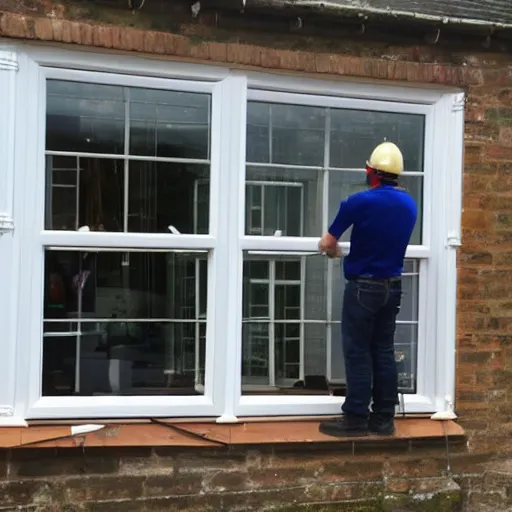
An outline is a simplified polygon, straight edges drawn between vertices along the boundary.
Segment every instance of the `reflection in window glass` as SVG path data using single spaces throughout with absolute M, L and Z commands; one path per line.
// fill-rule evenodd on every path
M 401 185 L 409 191 L 417 202 L 419 217 L 410 244 L 422 244 L 422 234 L 424 131 L 425 117 L 421 115 L 359 110 L 323 108 L 304 106 L 249 102 L 247 109 L 247 152 L 245 234 L 271 236 L 278 230 L 285 236 L 319 236 L 324 228 L 333 220 L 341 201 L 350 195 L 367 189 L 365 170 L 366 162 L 374 148 L 385 140 L 395 142 L 401 149 L 404 156 L 405 171 L 421 174 L 401 176 Z M 323 206 L 328 203 L 328 219 L 322 219 Z M 323 185 L 325 179 L 329 184 L 326 198 Z M 349 230 L 341 240 L 348 241 L 351 235 Z
M 303 375 L 311 376 L 310 371 L 325 377 L 326 348 L 324 336 L 318 336 L 319 331 L 325 333 L 325 319 L 327 290 L 325 261 L 319 257 L 302 258 L 277 255 L 274 257 L 262 256 L 250 252 L 245 255 L 244 263 L 242 351 L 242 381 L 244 385 L 244 392 L 260 391 L 264 388 L 292 389 L 296 386 L 304 387 Z M 300 356 L 303 350 L 306 357 Z
M 315 107 L 253 102 L 249 102 L 247 114 L 247 162 L 253 162 L 315 166 L 323 166 L 325 131 L 325 109 Z
M 165 91 L 157 90 L 131 88 L 125 90 L 129 98 L 130 112 L 130 154 L 149 156 L 192 158 L 205 159 L 209 158 L 209 136 L 210 96 L 203 94 Z
M 104 85 L 53 80 L 47 80 L 46 130 L 46 149 L 58 151 L 115 154 L 124 154 L 124 138 L 125 108 L 123 88 L 118 86 Z
M 256 167 L 247 166 L 246 179 L 245 219 L 247 235 L 258 235 L 273 236 L 276 231 L 281 231 L 282 236 L 315 236 L 320 232 L 322 224 L 322 210 L 318 195 L 322 193 L 322 177 L 316 170 L 291 169 Z
M 122 160 L 80 157 L 66 157 L 47 155 L 46 160 L 47 164 L 45 229 L 64 230 L 75 230 L 86 224 L 93 231 L 166 233 L 171 224 L 183 233 L 207 234 L 209 229 L 209 169 L 206 165 L 168 162 L 133 161 L 126 170 Z
M 365 163 L 375 146 L 386 140 L 394 142 L 401 148 L 404 156 L 405 170 L 411 172 L 423 172 L 424 115 L 358 110 L 323 108 L 308 106 L 254 102 L 248 102 L 247 113 L 247 162 L 309 166 L 364 169 Z
M 43 353 L 43 395 L 83 395 L 124 394 L 128 395 L 151 394 L 196 394 L 201 392 L 204 382 L 207 300 L 207 253 L 161 252 L 94 252 L 47 250 L 45 260 Z
M 393 142 L 399 146 L 403 154 L 405 170 L 409 172 L 423 172 L 424 115 L 355 110 L 330 109 L 330 167 L 364 169 L 366 161 L 375 147 L 385 140 Z
M 341 269 L 334 267 L 339 263 L 320 256 L 308 256 L 296 257 L 277 254 L 273 256 L 253 254 L 249 250 L 244 259 L 242 352 L 242 381 L 244 394 L 261 392 L 292 393 L 325 393 L 343 390 L 345 385 L 345 376 L 340 327 L 344 282 L 341 278 Z M 402 308 L 399 315 L 395 344 L 401 391 L 415 393 L 416 381 L 418 326 L 418 283 L 419 269 L 417 260 L 406 260 L 404 267 Z M 328 311 L 327 296 L 330 296 L 331 312 Z M 327 273 L 331 264 L 331 274 Z M 328 338 L 331 346 L 329 351 Z
M 209 188 L 210 95 L 49 80 L 47 86 L 46 152 L 47 156 L 46 183 L 46 229 L 75 230 L 82 226 L 89 226 L 90 230 L 163 233 L 168 232 L 168 226 L 173 225 L 182 233 L 206 234 L 209 230 Z M 119 155 L 119 159 L 113 159 L 111 155 Z

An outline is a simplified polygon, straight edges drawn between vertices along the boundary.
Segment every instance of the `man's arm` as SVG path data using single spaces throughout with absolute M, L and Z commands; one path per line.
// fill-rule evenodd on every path
M 341 257 L 341 250 L 337 244 L 338 240 L 349 227 L 353 224 L 352 211 L 352 202 L 348 200 L 341 202 L 338 212 L 333 222 L 329 227 L 327 232 L 321 237 L 319 244 L 319 250 L 331 257 Z

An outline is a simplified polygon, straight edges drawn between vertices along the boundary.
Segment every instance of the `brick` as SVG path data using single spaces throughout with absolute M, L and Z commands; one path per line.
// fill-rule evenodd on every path
M 507 108 L 497 107 L 495 108 L 490 108 L 486 110 L 486 117 L 490 123 L 491 122 L 496 123 L 504 125 L 512 125 L 512 108 Z
M 512 146 L 512 126 L 501 126 L 499 129 L 499 143 L 503 146 Z
M 373 461 L 378 460 L 387 459 L 391 454 L 395 456 L 409 452 L 410 446 L 409 441 L 400 439 L 386 439 L 385 448 L 382 442 L 365 441 L 355 442 L 354 445 L 354 455 L 368 458 Z
M 143 486 L 143 495 L 147 497 L 174 496 L 197 494 L 201 492 L 203 485 L 203 475 L 199 474 L 188 474 L 186 475 L 164 476 L 148 476 L 145 480 Z
M 86 503 L 78 510 L 82 511 L 83 510 L 93 512 L 140 512 L 141 510 L 148 511 L 160 511 L 173 512 L 180 510 L 175 503 L 174 506 L 167 501 L 165 504 L 163 500 L 136 500 L 138 501 L 128 500 L 122 501 L 116 500 L 91 503 Z
M 490 159 L 501 160 L 508 160 L 506 161 L 512 160 L 512 147 L 493 145 L 486 147 L 486 157 Z
M 52 490 L 50 484 L 44 481 L 30 480 L 18 480 L 16 481 L 6 481 L 0 482 L 0 497 L 2 501 L 0 503 L 3 506 L 17 505 L 22 506 L 33 504 L 36 500 L 45 500 L 52 501 Z
M 245 453 L 231 451 L 222 448 L 216 449 L 211 448 L 207 450 L 201 449 L 194 449 L 178 452 L 174 449 L 156 448 L 155 452 L 159 457 L 174 456 L 176 470 L 182 473 L 210 471 L 224 471 L 245 469 L 246 457 Z
M 61 482 L 65 489 L 66 500 L 73 503 L 78 502 L 107 500 L 112 499 L 134 499 L 142 495 L 145 476 L 104 476 L 96 476 L 77 478 L 70 478 Z
M 466 229 L 482 230 L 486 230 L 490 227 L 491 221 L 490 216 L 481 210 L 472 210 L 468 209 L 463 211 L 462 218 L 462 223 Z
M 204 478 L 203 483 L 204 490 L 209 493 L 214 492 L 216 493 L 228 491 L 230 492 L 244 490 L 253 487 L 257 487 L 249 474 L 245 472 L 218 472 Z M 275 487 L 276 483 L 274 478 L 269 487 Z
M 45 449 L 21 449 L 12 452 L 10 466 L 12 476 L 19 477 L 37 477 L 67 475 L 94 474 L 98 474 L 115 473 L 119 467 L 119 460 L 115 453 L 111 453 L 108 457 L 104 456 L 101 450 L 89 450 L 85 452 L 78 449 L 49 450 Z
M 456 474 L 470 474 L 483 473 L 487 464 L 493 457 L 489 454 L 458 454 L 450 457 L 450 464 L 452 472 Z
M 148 448 L 133 448 L 128 451 L 124 451 L 119 454 L 119 467 L 118 474 L 123 475 L 134 475 L 143 474 L 147 476 L 152 475 L 160 475 L 169 476 L 173 475 L 175 470 L 174 465 L 174 459 L 171 457 L 159 457 L 153 454 L 152 450 Z
M 409 479 L 403 478 L 392 478 L 387 480 L 386 485 L 386 491 L 392 493 L 404 494 L 409 492 L 411 488 L 411 483 Z
M 426 459 L 416 459 L 404 461 L 399 461 L 393 460 L 387 461 L 384 465 L 384 474 L 390 478 L 419 478 L 437 476 L 441 475 L 445 469 L 446 465 L 446 461 L 442 459 L 424 458 Z

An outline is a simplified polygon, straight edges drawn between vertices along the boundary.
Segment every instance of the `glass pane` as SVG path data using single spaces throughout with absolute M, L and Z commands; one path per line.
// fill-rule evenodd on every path
M 168 225 L 173 225 L 182 233 L 207 234 L 209 230 L 209 197 L 210 187 L 208 166 L 194 164 L 161 162 L 139 161 L 130 163 L 130 172 L 128 222 L 128 232 L 154 232 L 159 233 L 168 232 Z
M 125 91 L 130 101 L 130 154 L 149 156 L 205 159 L 209 158 L 210 100 L 210 96 L 206 94 L 188 93 L 148 89 L 131 88 Z
M 319 236 L 322 230 L 322 204 L 328 200 L 328 223 L 334 218 L 341 200 L 367 188 L 364 170 L 367 161 L 375 147 L 385 140 L 396 142 L 402 150 L 406 172 L 423 172 L 425 125 L 425 115 L 343 109 L 319 108 L 315 107 L 257 102 L 249 102 L 247 109 L 247 147 L 246 220 L 246 235 L 272 235 L 279 230 L 283 236 Z M 419 215 L 411 240 L 411 245 L 422 244 L 423 177 L 403 175 L 400 180 L 401 185 L 409 191 L 416 201 Z M 294 166 L 315 166 L 330 169 L 328 198 L 323 198 L 323 174 L 321 169 L 315 172 L 294 169 Z M 250 163 L 266 163 L 268 167 L 254 167 Z M 350 229 L 341 240 L 348 241 L 350 237 Z M 361 172 L 344 171 L 340 169 L 361 169 Z M 287 165 L 291 168 L 283 169 L 276 165 Z M 330 125 L 328 137 L 325 132 Z
M 257 386 L 268 386 L 270 382 L 269 377 L 269 345 L 270 333 L 269 324 L 264 322 L 245 322 L 242 327 L 242 383 Z
M 182 233 L 207 234 L 209 229 L 209 167 L 205 165 L 169 162 L 137 161 L 124 162 L 120 160 L 66 156 L 60 157 L 48 155 L 46 174 L 46 205 L 47 211 L 45 229 L 74 230 L 87 225 L 93 231 L 169 233 L 168 226 L 173 225 Z
M 424 115 L 354 110 L 331 109 L 330 127 L 330 166 L 340 168 L 353 168 L 364 169 L 368 158 L 375 147 L 385 140 L 396 143 L 403 153 L 405 170 L 409 172 L 423 172 L 424 130 L 425 119 Z
M 122 160 L 94 158 L 66 157 L 46 156 L 46 211 L 45 228 L 56 230 L 74 230 L 86 225 L 93 231 L 123 231 L 124 193 L 126 177 Z
M 124 132 L 125 108 L 123 88 L 115 86 L 53 80 L 47 80 L 46 145 L 46 149 L 59 151 L 114 154 L 122 154 L 124 150 Z
M 95 252 L 47 250 L 45 260 L 43 361 L 43 395 L 150 394 L 192 394 L 203 393 L 200 385 L 204 384 L 204 368 L 207 301 L 207 255 L 181 252 Z
M 399 390 L 404 393 L 415 393 L 417 382 L 417 352 L 418 324 L 415 323 L 411 324 L 398 324 L 396 329 L 395 340 L 395 359 L 397 363 Z
M 258 235 L 273 236 L 276 231 L 281 231 L 282 236 L 317 236 L 321 233 L 322 225 L 322 172 L 307 170 L 265 168 L 248 166 L 246 174 L 246 187 L 245 222 L 247 235 Z
M 258 393 L 310 393 L 319 394 L 331 392 L 343 393 L 345 389 L 345 372 L 341 336 L 341 313 L 345 283 L 341 276 L 339 261 L 317 256 L 258 256 L 247 252 L 244 263 L 242 381 L 244 394 Z M 396 336 L 396 360 L 399 365 L 400 383 L 402 392 L 415 392 L 417 355 L 419 261 L 408 259 L 404 266 L 402 307 L 398 318 Z M 328 283 L 328 265 L 332 265 L 330 287 Z M 259 279 L 250 272 L 259 267 Z M 331 310 L 329 314 L 327 298 L 331 294 Z M 331 340 L 331 351 L 327 344 L 329 335 Z M 263 271 L 263 264 L 268 270 Z
M 324 162 L 325 130 L 325 121 L 326 109 L 315 107 L 255 102 L 248 102 L 247 119 L 247 162 L 254 162 L 315 166 L 322 166 Z
M 327 300 L 326 259 L 320 256 L 307 256 L 303 257 L 280 255 L 276 253 L 275 257 L 253 254 L 249 251 L 245 256 L 244 265 L 242 351 L 242 380 L 245 393 L 268 391 L 272 389 L 304 389 L 303 373 L 310 380 L 311 376 L 325 380 L 326 357 L 325 330 Z M 301 349 L 304 345 L 304 356 L 301 360 Z
M 168 226 L 172 225 L 184 234 L 206 234 L 209 230 L 210 171 L 208 162 L 210 139 L 210 95 L 102 85 L 96 84 L 49 80 L 47 84 L 47 115 L 46 138 L 47 161 L 46 180 L 46 229 L 74 230 L 87 225 L 91 231 L 99 230 L 127 232 L 169 233 Z M 178 162 L 155 162 L 155 157 L 180 159 Z M 76 153 L 98 154 L 97 158 L 79 157 Z M 54 151 L 67 152 L 68 156 L 55 156 Z M 119 160 L 112 159 L 112 154 L 119 155 Z M 196 160 L 205 160 L 202 165 Z
M 339 208 L 340 202 L 344 200 L 349 196 L 362 191 L 367 190 L 366 179 L 366 173 L 362 171 L 336 171 L 332 170 L 329 174 L 328 224 L 334 220 Z M 416 203 L 418 211 L 418 218 L 410 240 L 410 245 L 419 245 L 422 243 L 423 203 L 423 176 L 408 176 L 402 175 L 398 183 L 410 193 Z M 350 241 L 351 227 L 341 238 L 342 241 Z
M 395 351 L 400 375 L 400 387 L 403 392 L 415 392 L 416 378 L 418 332 L 419 268 L 419 260 L 406 259 L 404 263 L 404 269 L 402 281 L 402 299 L 400 312 L 397 318 L 397 328 L 395 338 Z M 333 313 L 332 318 L 334 322 L 331 336 L 331 372 L 332 380 L 338 384 L 345 385 L 345 375 L 344 362 L 341 341 L 341 331 L 340 324 L 345 282 L 341 277 L 341 269 L 335 265 L 333 276 L 332 303 Z

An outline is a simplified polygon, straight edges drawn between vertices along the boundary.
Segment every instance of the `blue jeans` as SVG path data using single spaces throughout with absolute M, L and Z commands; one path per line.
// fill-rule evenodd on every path
M 347 386 L 347 394 L 342 410 L 345 414 L 363 416 L 368 416 L 370 403 L 373 399 L 372 411 L 383 416 L 394 416 L 398 393 L 397 369 L 394 352 L 394 339 L 397 315 L 400 309 L 402 290 L 400 278 L 378 280 L 362 278 L 348 281 L 345 288 L 342 315 L 342 341 L 346 372 Z

